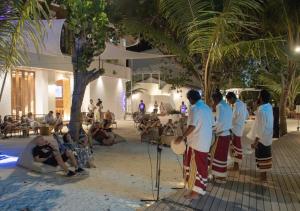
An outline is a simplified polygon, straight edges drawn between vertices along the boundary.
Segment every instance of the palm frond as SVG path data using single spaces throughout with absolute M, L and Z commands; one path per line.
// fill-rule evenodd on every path
M 29 39 L 33 43 L 37 51 L 39 51 L 39 47 L 43 44 L 42 40 L 44 35 L 44 30 L 43 24 L 39 21 L 42 17 L 47 18 L 48 10 L 47 4 L 42 4 L 42 2 L 38 0 L 29 0 L 25 1 L 19 0 L 18 1 L 0 2 L 0 11 L 3 11 L 1 19 L 0 32 L 0 62 L 3 68 L 1 70 L 5 72 L 14 69 L 15 66 L 25 62 L 26 58 L 26 49 Z

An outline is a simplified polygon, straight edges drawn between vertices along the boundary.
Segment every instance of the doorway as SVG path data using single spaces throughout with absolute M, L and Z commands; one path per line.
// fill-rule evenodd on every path
M 12 80 L 11 101 L 11 105 L 12 115 L 15 115 L 20 116 L 28 114 L 30 112 L 35 113 L 35 73 L 31 71 L 15 70 L 16 71 L 12 71 L 11 76 Z
M 55 100 L 55 104 L 56 108 L 55 111 L 63 116 L 64 119 L 69 119 L 70 115 L 71 98 L 70 89 L 70 80 L 68 79 L 64 79 L 56 81 Z

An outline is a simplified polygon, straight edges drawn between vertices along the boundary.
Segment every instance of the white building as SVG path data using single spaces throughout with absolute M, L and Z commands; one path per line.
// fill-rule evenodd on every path
M 65 119 L 69 119 L 73 86 L 73 78 L 71 57 L 62 53 L 61 46 L 61 38 L 64 22 L 62 19 L 52 20 L 52 26 L 51 28 L 46 24 L 47 35 L 44 39 L 45 47 L 41 49 L 38 55 L 32 43 L 28 42 L 28 47 L 26 50 L 28 54 L 28 61 L 21 66 L 18 66 L 15 70 L 8 74 L 6 81 L 2 98 L 0 102 L 0 115 L 21 115 L 30 112 L 37 114 L 46 114 L 50 110 L 61 112 Z M 125 82 L 131 78 L 131 69 L 126 67 L 126 59 L 116 61 L 112 64 L 107 62 L 101 61 L 105 72 L 102 76 L 87 86 L 84 101 L 82 107 L 82 111 L 87 111 L 87 107 L 89 103 L 89 99 L 96 101 L 99 97 L 103 102 L 104 110 L 110 109 L 110 111 L 114 112 L 117 119 L 123 118 L 125 111 L 126 94 Z M 99 61 L 97 60 L 90 65 L 93 67 L 99 67 Z M 1 86 L 5 75 L 0 73 L 0 84 Z M 125 49 L 125 47 L 118 46 L 119 49 Z

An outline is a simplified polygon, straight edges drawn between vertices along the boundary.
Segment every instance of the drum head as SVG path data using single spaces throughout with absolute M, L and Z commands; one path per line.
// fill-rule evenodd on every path
M 171 148 L 175 154 L 179 155 L 183 155 L 185 153 L 186 147 L 185 143 L 186 142 L 182 141 L 178 144 L 175 143 L 175 139 L 171 141 Z

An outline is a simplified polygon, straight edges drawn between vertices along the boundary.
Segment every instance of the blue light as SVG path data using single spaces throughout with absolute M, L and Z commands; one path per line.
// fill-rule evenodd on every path
M 18 158 L 19 157 L 4 155 L 5 154 L 1 154 L 0 157 L 0 164 L 5 164 L 15 162 L 17 162 Z

